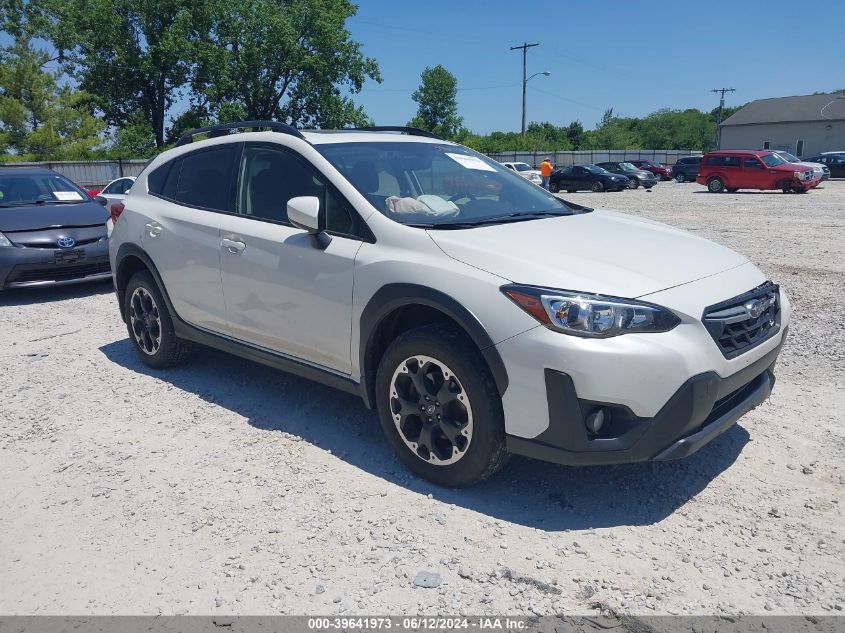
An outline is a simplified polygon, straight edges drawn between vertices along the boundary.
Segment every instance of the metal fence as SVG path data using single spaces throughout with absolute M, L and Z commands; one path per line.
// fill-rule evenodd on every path
M 104 160 L 98 161 L 27 162 L 15 163 L 0 163 L 0 167 L 16 167 L 37 166 L 49 168 L 67 177 L 82 187 L 87 189 L 104 187 L 110 181 L 123 176 L 138 176 L 149 161 L 145 160 Z
M 496 161 L 523 162 L 539 168 L 540 162 L 548 157 L 556 167 L 563 167 L 573 165 L 606 162 L 620 162 L 633 159 L 643 159 L 673 165 L 679 158 L 689 156 L 701 156 L 703 152 L 691 150 L 644 150 L 593 150 L 571 151 L 519 151 L 492 153 L 487 155 Z

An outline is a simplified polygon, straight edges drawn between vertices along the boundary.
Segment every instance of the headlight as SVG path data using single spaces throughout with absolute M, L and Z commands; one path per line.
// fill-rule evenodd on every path
M 607 338 L 629 333 L 654 333 L 670 331 L 681 322 L 680 318 L 670 311 L 657 305 L 621 298 L 579 292 L 565 291 L 530 286 L 506 285 L 501 288 L 502 292 L 529 314 L 550 329 L 572 335 L 595 338 Z
M 13 245 L 12 244 L 8 238 L 2 233 L 0 233 L 0 247 L 10 247 Z

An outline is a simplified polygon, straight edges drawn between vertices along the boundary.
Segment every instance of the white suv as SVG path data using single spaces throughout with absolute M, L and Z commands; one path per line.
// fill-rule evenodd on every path
M 698 237 L 654 222 L 566 203 L 477 152 L 411 128 L 302 132 L 278 122 L 246 122 L 193 131 L 149 164 L 125 198 L 110 241 L 110 256 L 120 310 L 141 360 L 155 368 L 184 361 L 194 343 L 208 345 L 360 395 L 368 407 L 376 408 L 384 431 L 403 462 L 416 473 L 442 485 L 467 485 L 493 474 L 512 452 L 570 465 L 675 459 L 696 451 L 769 396 L 774 380 L 773 367 L 786 335 L 790 307 L 784 293 L 743 256 Z

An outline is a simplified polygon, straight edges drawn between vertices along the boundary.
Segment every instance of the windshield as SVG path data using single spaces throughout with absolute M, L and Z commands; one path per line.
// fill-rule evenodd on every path
M 532 167 L 525 163 L 513 163 L 515 170 L 519 172 L 530 171 L 532 170 Z
M 605 169 L 596 165 L 584 165 L 583 167 L 587 170 L 593 173 L 601 174 L 602 173 L 610 173 Z
M 787 152 L 780 152 L 777 154 L 788 162 L 795 163 L 801 162 L 800 161 L 800 159 L 799 159 L 793 155 Z
M 786 164 L 787 162 L 786 160 L 776 154 L 769 154 L 761 156 L 761 158 L 766 165 L 770 167 Z
M 570 215 L 580 208 L 568 204 L 496 162 L 457 144 L 409 142 L 336 143 L 315 145 L 317 150 L 343 174 L 360 193 L 380 212 L 398 223 L 429 228 L 463 228 L 485 224 L 526 220 L 552 215 Z
M 638 171 L 638 169 L 631 163 L 627 162 L 623 162 L 619 164 L 621 169 L 625 171 Z
M 70 203 L 86 201 L 89 197 L 83 190 L 61 175 L 49 173 L 38 174 L 16 173 L 0 174 L 0 207 L 13 207 L 43 204 Z

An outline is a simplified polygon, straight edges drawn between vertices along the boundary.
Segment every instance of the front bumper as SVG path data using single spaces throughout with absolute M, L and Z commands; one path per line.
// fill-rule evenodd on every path
M 638 418 L 623 407 L 579 399 L 570 376 L 546 368 L 546 384 L 550 423 L 549 428 L 537 437 L 529 439 L 508 435 L 506 439 L 508 452 L 568 465 L 597 465 L 680 459 L 692 454 L 735 424 L 739 418 L 766 400 L 771 393 L 775 380 L 773 369 L 786 335 L 785 331 L 778 345 L 751 365 L 724 379 L 714 372 L 702 373 L 687 380 L 653 418 Z M 615 437 L 590 436 L 584 424 L 586 414 L 598 407 L 608 407 L 612 412 L 609 433 Z
M 58 249 L 48 248 L 32 248 L 17 246 L 3 248 L 0 254 L 0 290 L 29 287 L 54 286 L 109 279 L 111 275 L 108 253 L 108 240 L 103 239 L 76 249 L 83 251 L 84 256 L 77 258 L 69 258 L 65 261 L 55 255 Z

